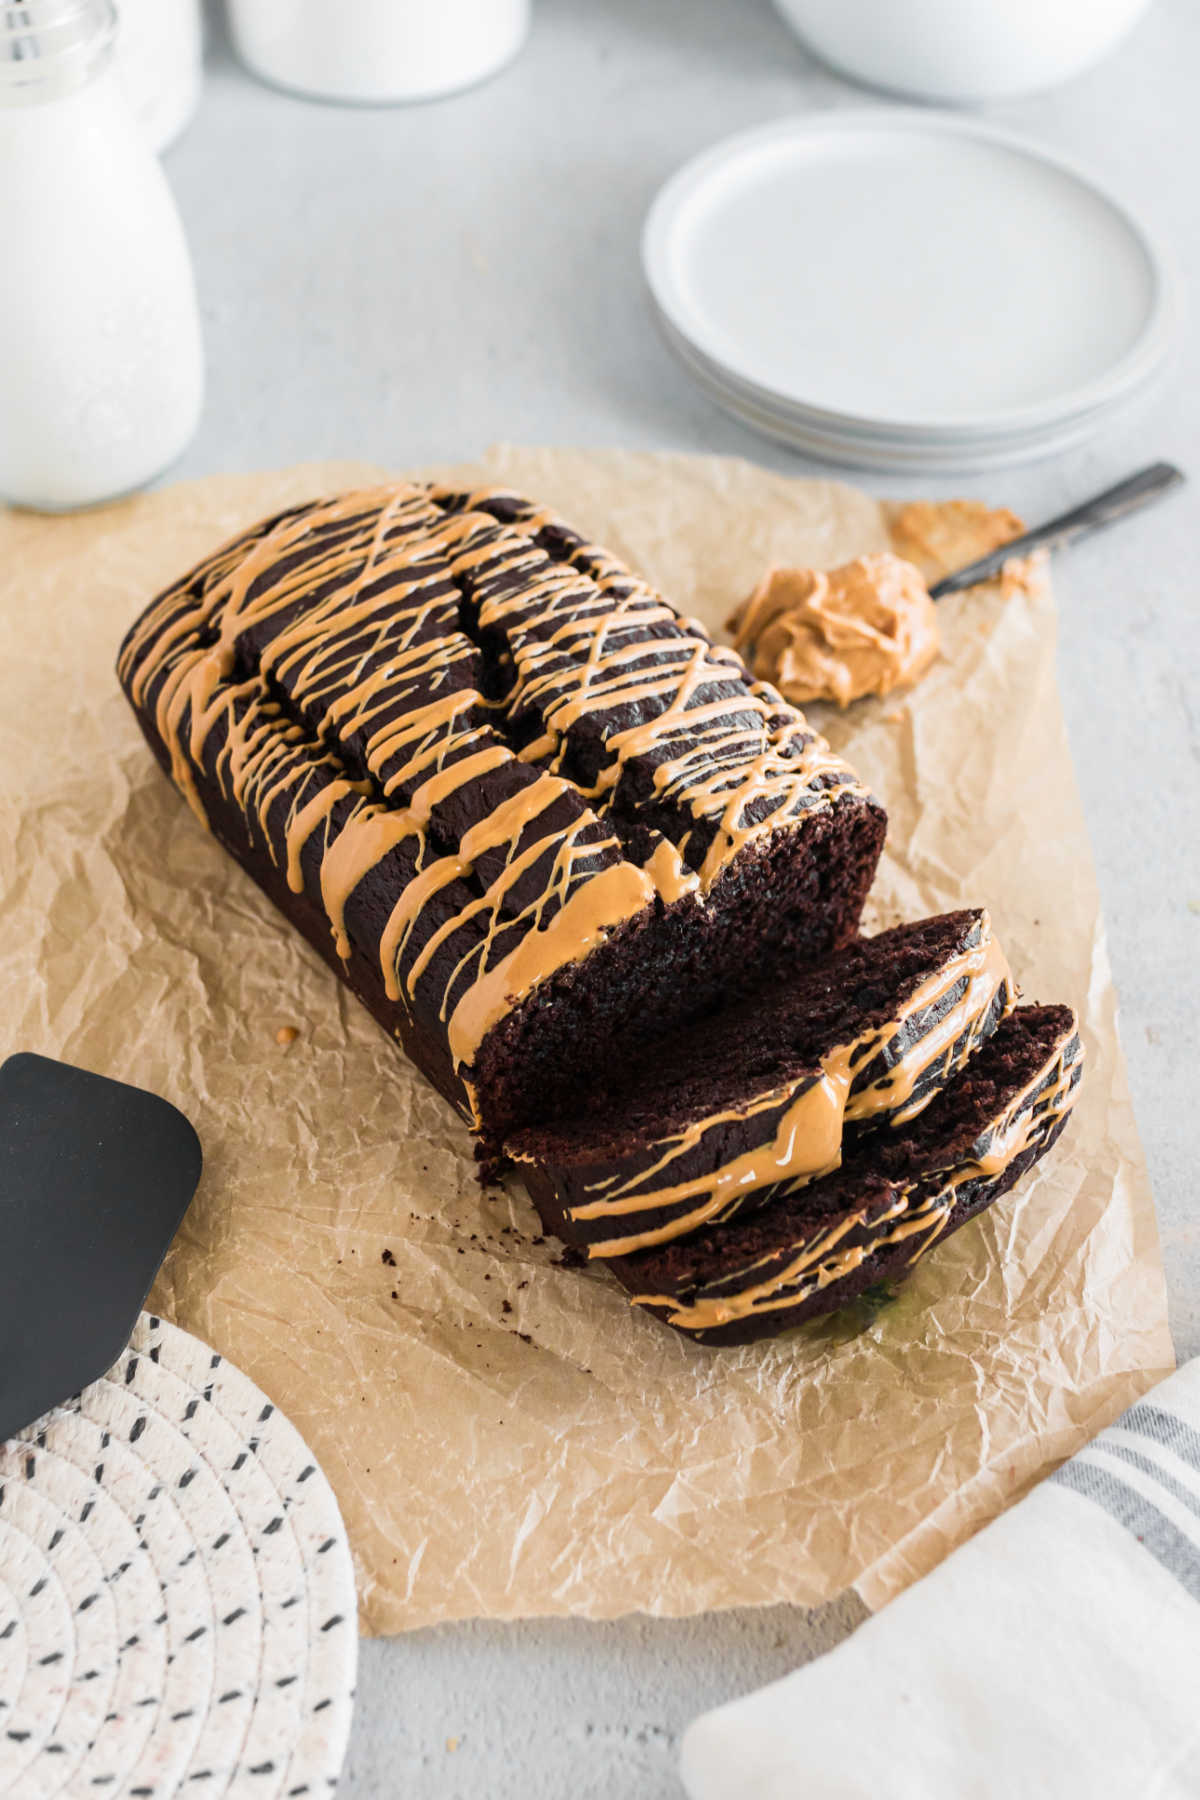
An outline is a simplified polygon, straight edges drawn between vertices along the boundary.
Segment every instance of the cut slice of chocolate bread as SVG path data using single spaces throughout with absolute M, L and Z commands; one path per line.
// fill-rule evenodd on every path
M 596 1068 L 681 1020 L 699 1015 L 732 989 L 833 951 L 852 939 L 883 841 L 884 813 L 798 712 L 606 553 L 518 495 L 402 484 L 297 507 L 243 534 L 155 600 L 120 648 L 118 675 L 152 749 L 195 811 L 493 1148 L 510 1128 L 579 1105 Z
M 618 1256 L 675 1238 L 765 1201 L 785 1182 L 798 1186 L 838 1166 L 845 1129 L 904 1124 L 916 1116 L 1015 1004 L 1015 987 L 985 911 L 963 911 L 894 928 L 655 1043 L 644 1055 L 594 1070 L 589 1109 L 564 1121 L 519 1132 L 506 1144 L 547 1229 L 593 1256 Z
M 666 1246 L 617 1259 L 609 1265 L 637 1304 L 699 1341 L 710 1344 L 740 1343 L 771 1335 L 841 1306 L 879 1281 L 901 1279 L 928 1250 L 1003 1195 L 1055 1142 L 1073 1105 L 1083 1065 L 1075 1016 L 1067 1007 L 1028 1006 L 1013 1012 L 913 1123 L 860 1138 L 837 1172 L 732 1223 L 712 1227 Z

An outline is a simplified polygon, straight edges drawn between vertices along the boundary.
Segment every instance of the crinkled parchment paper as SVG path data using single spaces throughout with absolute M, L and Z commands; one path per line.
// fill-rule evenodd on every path
M 338 1494 L 356 1554 L 364 1630 L 380 1633 L 467 1615 L 685 1613 L 737 1604 L 823 1601 L 852 1584 L 874 1606 L 919 1574 L 1148 1387 L 1172 1363 L 1155 1224 L 1127 1093 L 1095 882 L 1054 686 L 1054 606 L 1044 583 L 1003 598 L 994 587 L 942 604 L 947 655 L 917 691 L 833 718 L 832 732 L 888 804 L 892 828 L 869 924 L 986 900 L 1028 997 L 1069 1000 L 1085 1014 L 1089 1067 L 1077 1118 L 1043 1172 L 928 1259 L 898 1300 L 856 1337 L 840 1326 L 740 1350 L 701 1350 L 634 1312 L 601 1272 L 562 1269 L 523 1198 L 479 1194 L 465 1129 L 197 822 L 154 766 L 112 675 L 117 640 L 149 595 L 222 539 L 280 505 L 379 474 L 346 465 L 199 481 L 68 520 L 0 514 L 1 1048 L 49 1053 L 163 1093 L 191 1115 L 207 1153 L 201 1189 L 154 1292 L 156 1307 L 233 1358 L 284 1407 L 316 1451 Z M 772 559 L 833 563 L 886 542 L 879 507 L 846 486 L 791 481 L 738 462 L 506 449 L 487 458 L 486 474 L 542 496 L 630 560 L 682 607 L 716 626 Z

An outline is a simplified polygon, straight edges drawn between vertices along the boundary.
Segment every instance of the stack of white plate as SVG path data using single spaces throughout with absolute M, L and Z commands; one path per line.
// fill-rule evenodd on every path
M 662 329 L 680 361 L 717 403 L 752 427 L 817 457 L 864 466 L 919 470 L 992 467 L 1062 451 L 1102 428 L 1159 367 L 1170 339 L 1176 310 L 1173 278 L 1143 228 L 1078 170 L 1009 135 L 957 116 L 881 108 L 783 120 L 727 140 L 688 164 L 660 190 L 645 225 L 642 260 Z

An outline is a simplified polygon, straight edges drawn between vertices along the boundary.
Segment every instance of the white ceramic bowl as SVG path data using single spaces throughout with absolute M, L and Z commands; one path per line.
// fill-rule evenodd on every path
M 500 70 L 522 47 L 530 26 L 531 0 L 333 0 L 228 0 L 229 23 L 237 54 L 251 70 L 270 83 L 317 98 L 361 104 L 408 102 L 434 98 L 474 85 Z
M 1104 58 L 1147 9 L 1151 0 L 775 0 L 780 12 L 810 49 L 840 73 L 869 86 L 924 99 L 954 103 L 990 100 L 1049 88 L 1074 76 Z

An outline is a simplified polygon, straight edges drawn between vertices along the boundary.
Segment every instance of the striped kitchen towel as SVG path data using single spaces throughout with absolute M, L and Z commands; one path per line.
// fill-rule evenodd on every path
M 775 1684 L 699 1718 L 684 1735 L 681 1770 L 690 1800 L 1074 1800 L 1196 1800 L 1200 1795 L 1200 1358 L 1170 1377 L 1040 1486 L 832 1652 Z

